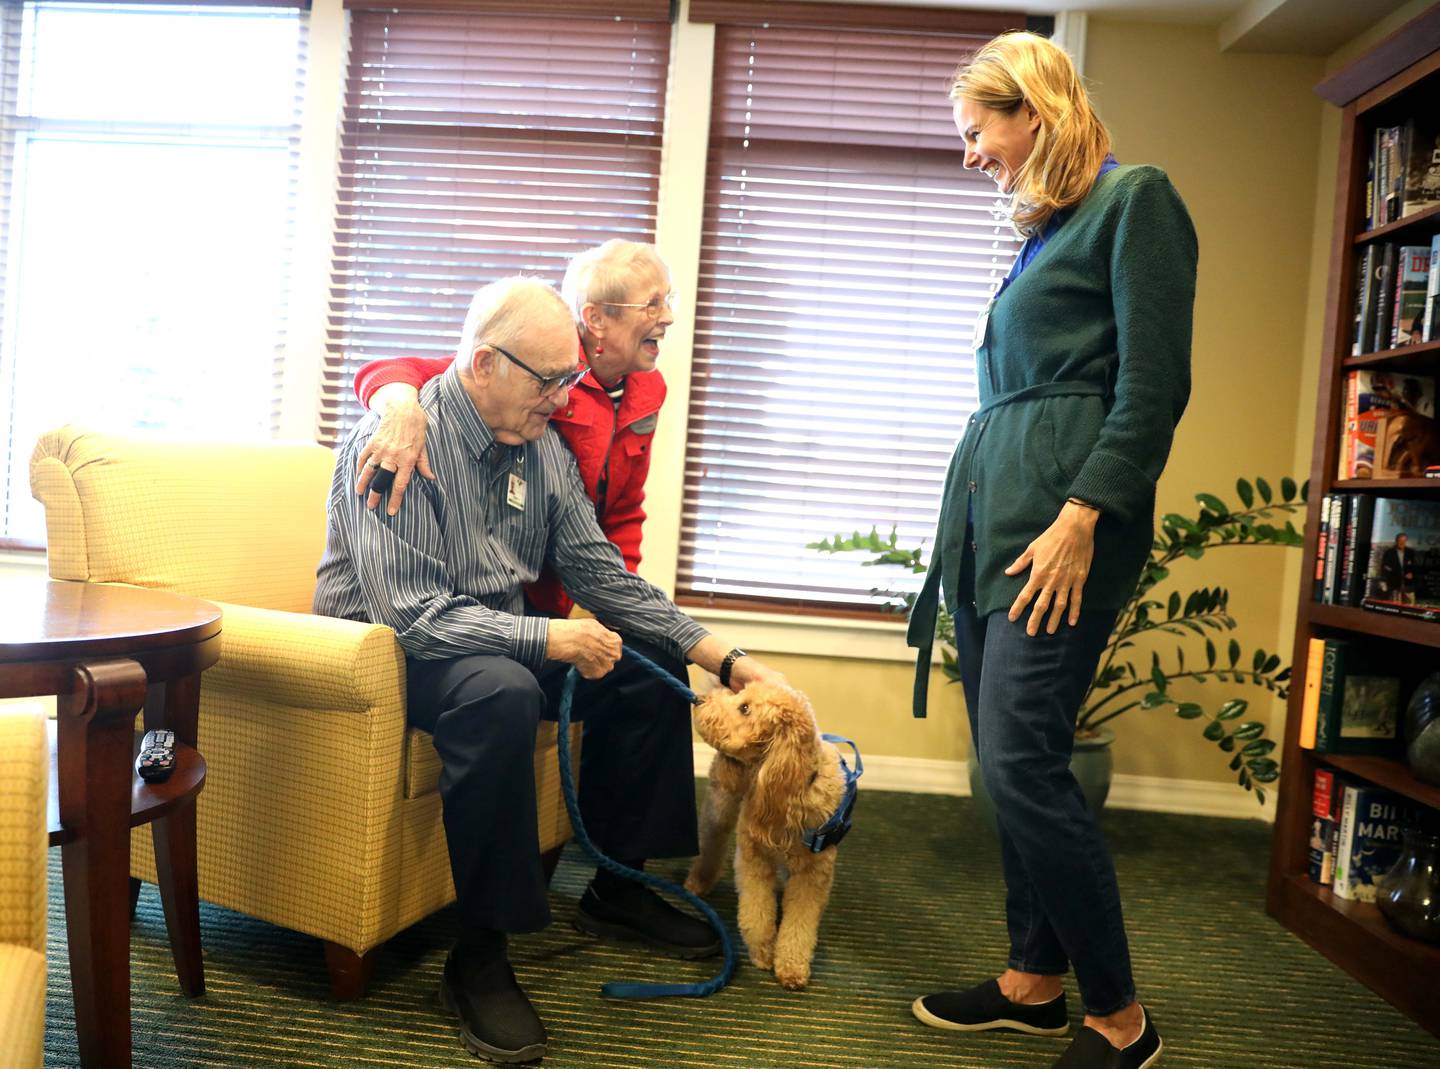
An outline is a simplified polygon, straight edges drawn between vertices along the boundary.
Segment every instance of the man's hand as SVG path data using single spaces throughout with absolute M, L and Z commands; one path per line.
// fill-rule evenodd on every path
M 1026 629 L 1030 636 L 1036 636 L 1049 611 L 1047 633 L 1054 634 L 1067 614 L 1071 627 L 1078 623 L 1084 586 L 1094 554 L 1094 531 L 1100 512 L 1067 501 L 1053 524 L 1029 545 L 1025 550 L 1004 572 L 1008 575 L 1017 575 L 1028 567 L 1032 570 L 1029 579 L 1009 610 L 1008 619 L 1013 622 L 1018 620 L 1031 600 L 1035 601 Z
M 383 412 L 381 423 L 358 457 L 356 493 L 367 496 L 366 508 L 375 509 L 382 499 L 382 493 L 369 490 L 377 471 L 383 469 L 394 473 L 394 480 L 389 492 L 388 514 L 393 516 L 398 512 L 413 472 L 418 469 L 425 478 L 434 479 L 425 447 L 426 414 L 417 401 L 418 393 L 413 386 L 396 382 L 382 387 L 372 396 L 372 409 Z
M 789 686 L 788 682 L 782 674 L 748 654 L 735 661 L 731 668 L 730 685 L 732 690 L 738 692 L 748 684 L 758 682 Z
M 733 644 L 713 634 L 706 636 L 685 651 L 688 659 L 705 671 L 718 678 L 722 662 L 729 650 L 734 648 Z M 769 682 L 788 685 L 782 675 L 766 666 L 755 658 L 747 654 L 733 662 L 730 675 L 730 689 L 737 692 L 750 682 Z
M 622 638 L 595 619 L 557 619 L 549 621 L 545 657 L 574 665 L 583 678 L 598 679 L 609 673 L 621 656 Z

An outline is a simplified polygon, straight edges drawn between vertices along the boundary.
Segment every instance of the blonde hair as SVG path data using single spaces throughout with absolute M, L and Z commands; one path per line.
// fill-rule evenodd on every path
M 1026 236 L 1041 232 L 1055 211 L 1080 203 L 1089 192 L 1112 143 L 1108 132 L 1093 109 L 1075 66 L 1066 52 L 1047 38 L 1029 32 L 1010 32 L 992 39 L 955 71 L 950 90 L 951 101 L 965 100 L 1009 115 L 1028 103 L 1039 115 L 1040 125 L 1033 150 L 1015 177 L 1010 204 L 1010 219 L 1017 231 Z
M 669 270 L 652 245 L 616 238 L 577 254 L 569 263 L 561 287 L 561 293 L 581 331 L 587 331 L 580 312 L 586 303 L 611 304 L 629 299 L 636 274 L 642 271 L 653 272 L 664 278 L 669 278 Z

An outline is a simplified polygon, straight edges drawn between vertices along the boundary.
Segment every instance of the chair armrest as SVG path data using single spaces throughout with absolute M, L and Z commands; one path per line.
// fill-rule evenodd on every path
M 0 875 L 0 943 L 18 944 L 41 954 L 45 954 L 47 821 L 49 752 L 43 715 L 32 707 L 0 707 Z
M 313 615 L 214 602 L 223 612 L 220 660 L 203 676 L 203 686 L 245 692 L 257 699 L 295 707 L 358 712 L 403 701 L 405 683 L 404 656 L 392 629 L 386 626 Z

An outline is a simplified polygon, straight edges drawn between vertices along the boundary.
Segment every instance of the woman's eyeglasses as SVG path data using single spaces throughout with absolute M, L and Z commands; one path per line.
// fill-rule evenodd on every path
M 652 319 L 658 319 L 664 309 L 674 310 L 677 299 L 676 295 L 673 291 L 662 297 L 657 297 L 643 303 L 633 303 L 606 301 L 600 302 L 610 307 L 633 308 L 641 309 L 644 315 Z
M 556 392 L 573 388 L 588 372 L 588 367 L 579 367 L 573 370 L 559 375 L 549 376 L 542 375 L 513 354 L 495 343 L 483 343 L 498 352 L 531 376 L 538 382 L 540 394 L 544 396 Z

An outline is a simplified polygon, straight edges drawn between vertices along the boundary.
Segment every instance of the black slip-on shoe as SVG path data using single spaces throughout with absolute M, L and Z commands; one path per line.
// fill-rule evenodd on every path
M 996 980 L 990 979 L 968 990 L 944 992 L 918 997 L 912 1004 L 912 1013 L 920 1021 L 935 1028 L 958 1031 L 977 1031 L 993 1029 L 1009 1029 L 1029 1034 L 1049 1036 L 1063 1035 L 1070 1029 L 1064 992 L 1047 1003 L 1029 1005 L 1012 1002 L 1003 995 Z
M 446 961 L 440 987 L 441 1004 L 460 1020 L 459 1035 L 467 1050 L 478 1057 L 497 1063 L 513 1064 L 539 1061 L 546 1053 L 547 1036 L 543 1023 L 516 979 L 508 961 L 503 955 L 481 964 L 470 965 L 458 960 L 453 950 Z
M 1158 1063 L 1163 1049 L 1163 1043 L 1152 1021 L 1142 1007 L 1144 1024 L 1141 1036 L 1123 1049 L 1116 1049 L 1100 1032 L 1088 1027 L 1082 1027 L 1062 1057 L 1055 1063 L 1052 1069 L 1148 1069 Z
M 636 884 L 602 901 L 591 884 L 580 899 L 573 924 L 580 932 L 627 942 L 638 942 L 676 957 L 694 959 L 712 956 L 720 952 L 722 943 L 713 928 L 706 922 L 692 917 L 673 907 L 649 888 Z

